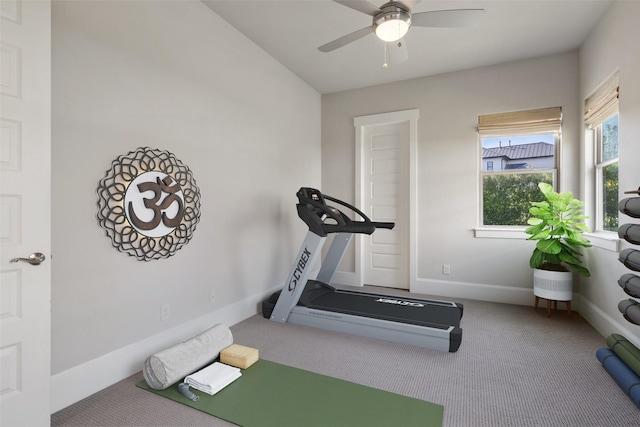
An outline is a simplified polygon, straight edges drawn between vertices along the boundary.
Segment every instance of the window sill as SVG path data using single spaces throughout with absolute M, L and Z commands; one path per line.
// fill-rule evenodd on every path
M 474 231 L 474 237 L 479 238 L 519 239 L 526 239 L 530 236 L 524 233 L 524 229 L 510 228 L 476 228 Z M 620 248 L 620 240 L 616 233 L 608 232 L 596 232 L 592 233 L 584 233 L 585 237 L 589 240 L 593 247 L 595 247 L 614 252 L 619 252 Z
M 488 238 L 511 239 L 525 239 L 529 236 L 524 232 L 524 228 L 475 228 L 474 231 L 474 237 L 479 238 Z
M 616 233 L 610 232 L 594 232 L 590 233 L 586 233 L 584 234 L 587 239 L 589 239 L 592 246 L 614 252 L 619 252 L 620 248 L 620 239 Z

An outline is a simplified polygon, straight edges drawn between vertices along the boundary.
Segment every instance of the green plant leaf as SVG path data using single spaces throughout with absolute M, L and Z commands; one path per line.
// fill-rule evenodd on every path
M 579 274 L 585 277 L 590 277 L 590 273 L 588 269 L 580 265 L 572 265 L 571 267 L 576 270 Z
M 567 244 L 561 242 L 562 247 L 562 251 L 570 254 L 575 257 L 579 257 L 583 255 L 578 251 L 578 250 L 571 246 Z
M 547 229 L 543 229 L 534 235 L 528 238 L 528 240 L 542 240 L 540 241 L 547 239 L 549 236 L 549 230 Z
M 560 252 L 559 254 L 559 258 L 564 262 L 570 265 L 579 265 L 582 261 L 578 258 L 565 251 L 566 252 Z
M 533 268 L 538 268 L 544 261 L 544 254 L 540 251 L 538 249 L 534 249 L 533 253 L 530 259 L 530 267 Z
M 532 216 L 538 217 L 541 219 L 553 219 L 554 216 L 550 210 L 542 207 L 537 207 L 533 206 L 535 207 L 531 207 L 529 211 Z
M 562 236 L 566 234 L 566 231 L 564 227 L 558 227 L 554 229 L 548 234 L 551 236 Z
M 525 229 L 524 231 L 526 234 L 537 235 L 544 229 L 545 223 L 540 223 L 542 224 L 534 225 Z M 535 240 L 535 239 L 536 238 L 532 237 L 528 239 Z
M 538 186 L 542 193 L 546 196 L 550 193 L 553 193 L 553 187 L 549 184 L 544 182 L 540 182 L 538 185 Z
M 544 253 L 551 254 L 556 254 L 561 253 L 562 247 L 558 239 L 549 239 L 545 240 L 540 240 L 536 245 L 537 249 Z

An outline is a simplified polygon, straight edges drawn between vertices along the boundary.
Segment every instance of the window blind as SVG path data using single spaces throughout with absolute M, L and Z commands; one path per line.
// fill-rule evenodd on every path
M 478 116 L 478 131 L 481 137 L 494 136 L 500 136 L 514 134 L 547 133 L 559 133 L 561 128 L 562 120 L 562 110 L 560 106 L 540 109 L 519 111 Z
M 619 72 L 616 72 L 613 76 L 596 90 L 594 94 L 585 100 L 584 116 L 585 125 L 592 127 L 597 126 L 610 116 L 618 112 L 619 84 Z

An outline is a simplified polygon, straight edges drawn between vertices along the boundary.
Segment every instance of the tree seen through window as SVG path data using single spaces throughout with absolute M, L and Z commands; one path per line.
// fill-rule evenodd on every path
M 543 182 L 553 185 L 555 173 L 556 143 L 556 134 L 545 134 L 523 135 L 503 137 L 481 138 L 482 150 L 481 184 L 482 190 L 482 225 L 489 226 L 525 226 L 527 222 L 532 201 L 543 201 L 544 195 L 539 191 L 538 183 Z

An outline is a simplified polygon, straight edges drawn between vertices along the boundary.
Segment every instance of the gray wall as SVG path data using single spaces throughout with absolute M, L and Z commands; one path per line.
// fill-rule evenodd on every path
M 532 278 L 527 264 L 534 244 L 520 239 L 474 238 L 474 230 L 478 224 L 478 184 L 479 154 L 476 126 L 478 115 L 547 107 L 561 106 L 563 110 L 563 126 L 560 189 L 577 192 L 579 188 L 577 161 L 579 150 L 578 119 L 578 53 L 574 51 L 564 54 L 411 80 L 374 87 L 326 95 L 322 96 L 322 178 L 324 192 L 353 201 L 355 189 L 353 117 L 412 108 L 419 108 L 417 160 L 417 287 L 411 291 L 454 297 L 524 303 L 534 300 L 531 292 Z M 451 276 L 442 276 L 441 264 L 451 265 Z M 342 269 L 354 268 L 346 259 Z
M 305 231 L 295 215 L 295 193 L 301 184 L 320 185 L 320 168 L 320 152 L 320 95 L 230 26 L 200 2 L 57 2 L 53 2 L 53 155 L 52 374 L 59 373 L 189 321 L 280 287 Z M 144 146 L 170 151 L 191 169 L 202 194 L 201 220 L 191 241 L 171 258 L 143 263 L 114 249 L 96 219 L 97 185 L 116 157 Z M 160 322 L 161 304 L 170 303 L 170 318 Z M 215 303 L 209 304 L 209 291 L 215 292 Z
M 615 2 L 580 50 L 580 104 L 615 71 L 620 70 L 620 88 L 619 107 L 620 119 L 619 148 L 620 164 L 619 162 L 620 198 L 632 196 L 623 194 L 624 191 L 634 190 L 640 187 L 640 167 L 638 163 L 640 156 L 640 56 L 638 52 L 637 42 L 640 38 L 640 2 Z M 635 339 L 637 345 L 640 345 L 640 327 L 625 321 L 617 308 L 618 301 L 629 298 L 617 284 L 617 279 L 623 274 L 631 272 L 618 261 L 618 252 L 595 248 L 585 254 L 593 277 L 581 281 L 581 292 L 590 303 L 586 312 L 592 322 L 604 336 L 612 332 L 623 333 Z M 588 197 L 593 183 L 585 180 L 584 184 L 587 205 L 593 205 L 593 200 Z M 620 224 L 640 221 L 621 214 Z M 611 323 L 618 323 L 628 330 L 620 332 L 620 328 L 613 327 Z M 624 249 L 633 246 L 622 240 L 620 248 Z

